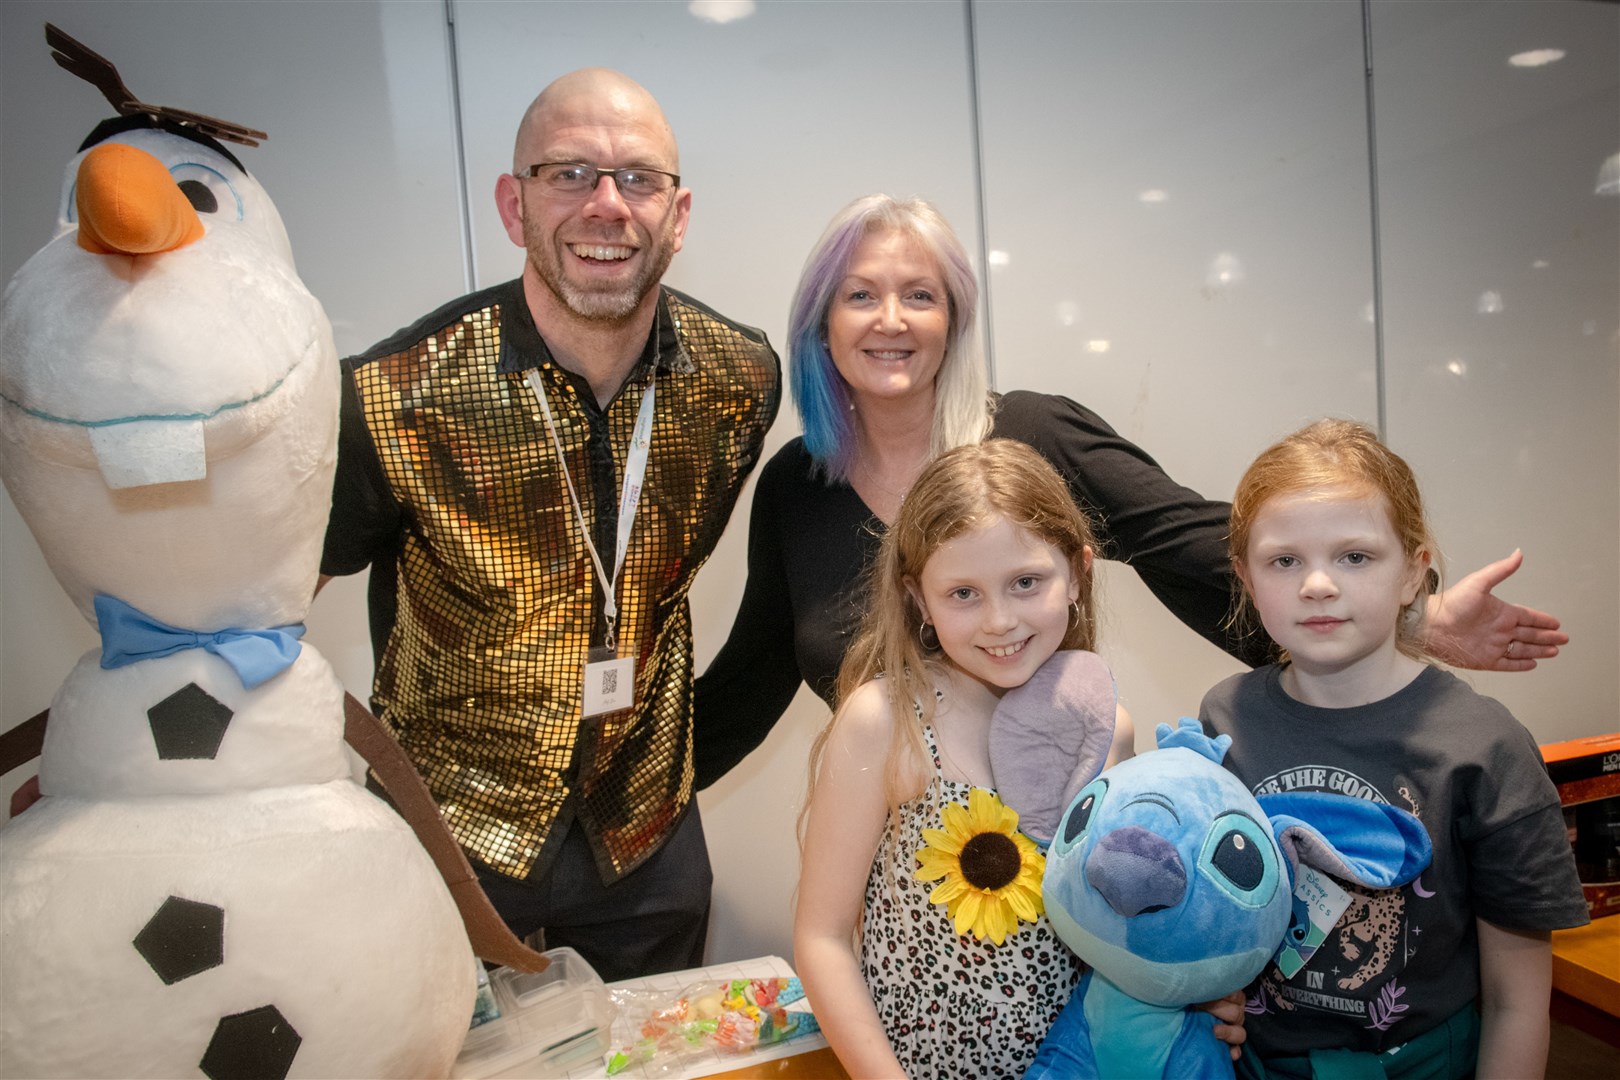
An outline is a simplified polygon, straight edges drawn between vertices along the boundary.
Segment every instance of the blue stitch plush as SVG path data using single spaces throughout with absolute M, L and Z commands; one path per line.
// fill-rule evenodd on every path
M 1019 813 L 1022 831 L 1048 847 L 1043 893 L 1047 915 L 1059 935 L 1091 968 L 1048 1035 L 1028 1077 L 1232 1077 L 1228 1048 L 1213 1037 L 1214 1017 L 1188 1006 L 1217 998 L 1252 982 L 1276 952 L 1289 929 L 1295 876 L 1301 862 L 1374 889 L 1404 885 L 1429 865 L 1429 837 L 1415 817 L 1389 806 L 1331 794 L 1268 795 L 1257 801 L 1221 764 L 1231 737 L 1209 739 L 1195 719 L 1157 726 L 1159 750 L 1125 761 L 1100 774 L 1099 738 L 1075 739 L 1074 730 L 1113 726 L 1112 678 L 1102 661 L 1090 653 L 1060 652 L 1028 684 L 1006 694 L 992 723 L 991 760 L 1002 799 Z M 1051 752 L 1054 746 L 1073 746 L 1080 760 L 1065 760 Z M 1042 768 L 1031 768 L 1030 750 L 1044 746 Z M 1077 714 L 1071 703 L 1107 700 Z

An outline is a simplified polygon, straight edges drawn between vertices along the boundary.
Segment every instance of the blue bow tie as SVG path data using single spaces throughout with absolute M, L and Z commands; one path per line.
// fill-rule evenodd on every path
M 101 668 L 110 669 L 199 647 L 221 658 L 231 666 L 247 689 L 253 689 L 290 667 L 299 654 L 305 628 L 302 623 L 267 629 L 228 629 L 207 633 L 172 627 L 111 596 L 96 593 L 93 603 L 102 640 Z

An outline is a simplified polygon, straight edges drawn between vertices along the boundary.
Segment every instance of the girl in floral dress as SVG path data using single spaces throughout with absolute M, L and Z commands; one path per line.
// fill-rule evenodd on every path
M 851 1076 L 1020 1076 L 1079 978 L 1080 963 L 1058 940 L 1040 909 L 1041 856 L 994 794 L 988 754 L 989 718 L 1003 693 L 1026 682 L 1057 649 L 1094 646 L 1090 531 L 1057 473 L 1035 451 L 1006 439 L 952 449 L 927 467 L 903 501 L 874 566 L 869 612 L 840 675 L 839 708 L 812 752 L 795 931 L 795 961 L 823 1030 Z M 1130 718 L 1119 709 L 1109 764 L 1133 753 Z

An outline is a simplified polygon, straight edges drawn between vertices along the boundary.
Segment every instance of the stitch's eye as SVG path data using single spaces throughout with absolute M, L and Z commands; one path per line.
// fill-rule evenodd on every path
M 1097 798 L 1093 795 L 1087 794 L 1081 800 L 1078 806 L 1068 816 L 1064 829 L 1065 839 L 1071 842 L 1085 831 Z
M 1208 829 L 1199 860 L 1199 872 L 1246 907 L 1261 907 L 1268 903 L 1278 888 L 1280 876 L 1276 850 L 1269 831 L 1248 815 L 1238 812 L 1229 812 L 1218 817 Z
M 1061 852 L 1072 848 L 1083 839 L 1107 792 L 1109 782 L 1098 778 L 1082 790 L 1072 803 L 1058 831 L 1058 836 L 1053 848 Z
M 1241 831 L 1234 829 L 1226 834 L 1218 843 L 1211 860 L 1212 864 L 1237 886 L 1244 889 L 1252 889 L 1259 884 L 1264 872 L 1264 863 L 1257 846 Z

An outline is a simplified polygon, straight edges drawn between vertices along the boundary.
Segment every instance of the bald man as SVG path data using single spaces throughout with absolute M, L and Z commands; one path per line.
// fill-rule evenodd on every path
M 701 965 L 712 879 L 693 791 L 691 581 L 716 544 L 779 405 L 780 365 L 765 337 L 660 284 L 684 238 L 691 206 L 670 127 L 649 92 L 620 73 L 590 68 L 559 77 L 530 104 L 516 134 L 512 172 L 496 179 L 495 201 L 509 238 L 527 253 L 520 278 L 453 301 L 346 364 L 338 474 L 322 572 L 345 575 L 371 565 L 369 605 L 377 668 L 372 703 L 424 776 L 501 915 L 520 937 L 543 929 L 547 947 L 573 946 L 608 980 Z

